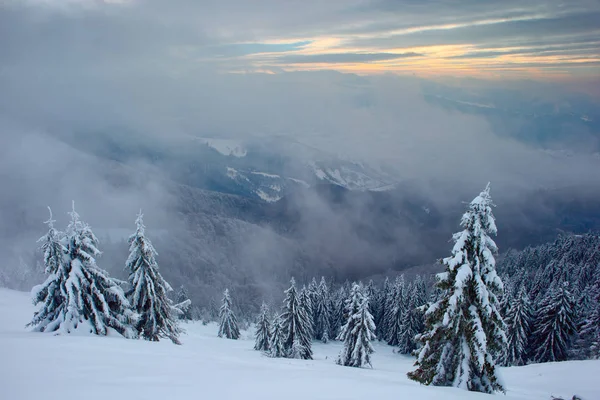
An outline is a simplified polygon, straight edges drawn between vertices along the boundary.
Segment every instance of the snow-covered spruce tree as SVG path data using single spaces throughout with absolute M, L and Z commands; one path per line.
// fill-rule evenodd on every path
M 511 303 L 508 307 L 508 313 L 505 318 L 507 329 L 507 347 L 503 363 L 507 366 L 520 366 L 526 364 L 530 350 L 529 340 L 531 335 L 531 331 L 533 319 L 533 310 L 531 306 L 529 298 L 523 287 L 513 299 Z
M 386 339 L 388 335 L 388 322 L 386 318 L 389 312 L 388 305 L 392 302 L 389 300 L 392 295 L 392 287 L 389 281 L 389 277 L 386 277 L 379 297 L 379 314 L 377 319 L 375 320 L 377 332 L 376 331 L 377 338 L 381 341 Z
M 33 288 L 32 293 L 34 304 L 43 303 L 41 309 L 35 312 L 33 320 L 27 325 L 40 332 L 71 333 L 77 331 L 84 331 L 99 335 L 106 335 L 111 328 L 125 337 L 132 338 L 137 335 L 131 324 L 135 323 L 136 315 L 132 311 L 123 291 L 119 285 L 119 281 L 110 278 L 107 272 L 99 268 L 94 257 L 100 255 L 97 239 L 88 225 L 81 221 L 74 207 L 70 213 L 71 219 L 64 236 L 54 231 L 51 218 L 48 223 L 50 230 L 43 240 L 45 244 L 44 257 L 49 276 L 43 284 Z
M 533 335 L 534 345 L 533 361 L 538 362 L 548 362 L 563 361 L 567 360 L 570 348 L 576 329 L 576 324 L 575 301 L 568 288 L 568 283 L 558 283 L 549 290 L 544 300 L 540 305 L 535 322 L 535 330 Z
M 255 344 L 254 349 L 260 351 L 267 351 L 270 349 L 271 333 L 271 324 L 269 320 L 269 310 L 267 305 L 264 302 L 261 307 L 260 314 L 258 318 L 255 335 Z
M 295 284 L 294 278 L 292 278 L 290 288 L 285 291 L 286 296 L 284 300 L 283 312 L 281 316 L 281 322 L 283 329 L 283 347 L 287 357 L 291 358 L 294 356 L 298 356 L 303 359 L 312 359 L 310 317 L 305 309 L 300 302 L 299 296 Z M 292 351 L 294 346 L 294 341 L 297 341 L 296 345 L 295 353 Z M 299 350 L 297 346 L 303 347 Z
M 329 292 L 325 279 L 322 277 L 317 291 L 317 295 L 315 299 L 316 303 L 314 304 L 315 316 L 314 335 L 315 339 L 326 343 L 329 341 L 330 325 L 331 314 Z
M 499 305 L 498 295 L 502 292 L 502 283 L 495 270 L 495 260 L 493 255 L 497 250 L 496 245 L 489 235 L 496 234 L 496 227 L 492 211 L 489 183 L 485 190 L 472 201 L 461 220 L 462 231 L 452 236 L 455 242 L 451 256 L 443 260 L 445 272 L 437 275 L 437 285 L 441 292 L 441 298 L 430 306 L 426 312 L 426 332 L 418 337 L 423 345 L 418 354 L 416 363 L 417 369 L 408 374 L 409 378 L 427 385 L 432 384 L 436 386 L 453 386 L 474 391 L 489 393 L 504 390 L 494 362 L 506 345 L 505 326 L 498 309 Z
M 161 276 L 156 258 L 157 254 L 150 240 L 146 237 L 142 211 L 136 217 L 136 232 L 128 238 L 130 253 L 125 268 L 129 275 L 128 281 L 130 286 L 126 296 L 134 310 L 138 313 L 139 317 L 136 327 L 139 335 L 146 340 L 157 341 L 161 338 L 169 338 L 174 344 L 180 344 L 179 337 L 181 330 L 178 324 L 179 311 L 173 307 L 173 303 L 166 294 L 172 290 L 171 286 Z
M 240 333 L 236 317 L 232 309 L 232 303 L 228 289 L 225 289 L 223 295 L 222 304 L 219 313 L 220 324 L 219 327 L 218 336 L 236 340 L 240 337 Z
M 370 280 L 364 290 L 366 296 L 369 300 L 369 310 L 375 322 L 378 313 L 379 303 L 378 299 L 379 295 L 379 292 L 375 286 L 373 281 Z
M 189 321 L 193 320 L 192 308 L 191 301 L 187 292 L 187 291 L 183 285 L 181 285 L 177 293 L 177 300 L 176 298 L 177 304 L 174 306 L 177 307 L 182 311 L 179 315 L 180 320 Z
M 313 277 L 307 288 L 311 306 L 309 312 L 310 317 L 313 329 L 313 338 L 316 339 L 316 330 L 315 328 L 317 324 L 317 318 L 316 307 L 319 295 L 319 288 L 315 278 Z
M 401 325 L 398 336 L 398 353 L 410 355 L 417 347 L 415 336 L 421 332 L 422 316 L 418 309 L 418 287 L 411 283 L 407 289 L 408 296 L 407 301 L 407 308 L 404 312 Z
M 269 347 L 269 351 L 268 353 L 270 357 L 279 358 L 286 357 L 286 351 L 284 347 L 285 334 L 284 329 L 282 325 L 282 320 L 280 315 L 276 315 L 273 319 L 271 330 Z
M 304 285 L 300 293 L 299 300 L 300 306 L 308 316 L 308 322 L 307 327 L 309 334 L 310 341 L 312 339 L 314 334 L 313 332 L 314 330 L 312 314 L 313 306 L 311 294 Z
M 398 346 L 399 342 L 399 336 L 402 329 L 403 318 L 407 307 L 406 300 L 406 288 L 404 276 L 400 275 L 395 281 L 393 289 L 393 293 L 390 297 L 387 307 L 387 312 L 386 317 L 388 327 L 387 340 L 388 345 L 394 346 Z
M 375 352 L 371 343 L 375 338 L 375 326 L 372 315 L 369 310 L 368 298 L 363 294 L 359 285 L 355 283 L 352 288 L 350 298 L 348 301 L 349 316 L 338 337 L 339 340 L 344 342 L 344 346 L 338 357 L 337 362 L 340 365 L 355 367 L 360 367 L 364 365 L 371 365 L 370 355 Z
M 587 357 L 594 359 L 600 359 L 600 281 L 598 281 L 591 291 L 593 300 L 595 301 L 595 306 L 581 328 L 580 339 L 580 353 Z
M 344 296 L 344 292 L 343 288 L 341 288 L 335 292 L 331 298 L 330 306 L 331 308 L 330 328 L 330 332 L 329 336 L 331 340 L 337 337 L 341 328 L 345 322 L 345 314 L 344 316 L 345 302 L 346 298 Z
M 50 230 L 37 241 L 42 244 L 40 248 L 43 252 L 43 257 L 45 268 L 45 274 L 49 276 L 43 284 L 34 288 L 35 294 L 33 298 L 33 304 L 44 303 L 39 310 L 35 312 L 33 320 L 27 326 L 34 326 L 41 331 L 45 330 L 45 325 L 58 317 L 57 313 L 60 309 L 64 300 L 63 292 L 61 294 L 61 282 L 59 278 L 63 266 L 66 249 L 63 243 L 64 234 L 55 229 L 51 209 L 48 207 L 50 214 L 50 218 L 45 222 Z

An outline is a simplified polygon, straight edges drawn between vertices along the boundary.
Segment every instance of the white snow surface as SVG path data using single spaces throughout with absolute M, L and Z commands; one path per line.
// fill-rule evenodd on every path
M 270 195 L 262 190 L 258 188 L 255 192 L 262 200 L 270 203 L 275 202 L 281 199 L 281 196 L 276 196 Z M 271 189 L 275 190 L 272 186 Z M 281 189 L 277 189 L 278 192 Z
M 394 354 L 391 347 L 376 342 L 372 370 L 338 366 L 334 361 L 341 348 L 341 343 L 313 344 L 314 360 L 271 359 L 254 350 L 253 329 L 242 333 L 242 339 L 237 341 L 217 338 L 217 324 L 203 325 L 199 323 L 182 324 L 187 331 L 181 338 L 183 345 L 177 346 L 166 340 L 157 343 L 140 340 L 129 340 L 116 336 L 103 337 L 72 335 L 55 336 L 51 334 L 28 332 L 24 327 L 35 311 L 27 294 L 0 288 L 0 398 L 14 400 L 42 399 L 47 400 L 107 400 L 216 399 L 285 399 L 290 400 L 351 399 L 490 400 L 490 395 L 468 392 L 460 389 L 422 386 L 407 379 L 405 373 L 412 369 L 413 358 Z M 600 371 L 600 360 L 541 364 L 501 369 L 507 389 L 507 396 L 497 395 L 498 400 L 549 400 L 551 395 L 570 399 L 575 393 L 585 400 L 600 400 L 600 386 L 597 381 Z
M 280 176 L 279 175 L 266 173 L 265 172 L 251 171 L 250 173 L 255 175 L 259 175 L 265 177 L 276 179 L 280 178 Z
M 220 153 L 227 156 L 241 157 L 245 157 L 247 155 L 247 151 L 242 143 L 238 141 L 229 139 L 205 138 L 196 138 L 201 142 L 214 149 Z

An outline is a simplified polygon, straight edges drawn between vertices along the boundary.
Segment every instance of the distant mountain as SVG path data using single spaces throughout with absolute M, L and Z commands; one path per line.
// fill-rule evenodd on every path
M 257 199 L 267 202 L 274 202 L 299 188 L 304 188 L 321 183 L 329 183 L 353 190 L 389 190 L 398 182 L 390 168 L 376 168 L 359 161 L 350 160 L 318 150 L 287 138 L 278 138 L 239 140 L 188 136 L 150 139 L 145 135 L 116 128 L 99 132 L 90 132 L 86 134 L 66 135 L 62 133 L 56 136 L 72 146 L 96 156 L 128 164 L 135 162 L 150 163 L 169 175 L 173 180 L 188 186 Z
M 32 176 L 40 176 L 39 184 L 20 186 L 17 177 L 10 174 L 0 176 L 0 187 L 12 187 L 1 198 L 0 250 L 11 281 L 17 279 L 21 288 L 29 286 L 39 279 L 39 274 L 22 274 L 24 262 L 34 269 L 39 257 L 28 256 L 37 246 L 35 240 L 43 234 L 48 204 L 68 207 L 72 198 L 76 199 L 81 215 L 101 235 L 103 255 L 98 263 L 117 277 L 122 277 L 127 248 L 124 240 L 133 227 L 134 214 L 141 206 L 146 212 L 149 233 L 158 251 L 162 274 L 175 286 L 186 284 L 196 304 L 207 306 L 227 286 L 251 308 L 259 306 L 260 301 L 278 296 L 292 274 L 301 282 L 322 274 L 336 281 L 358 279 L 427 264 L 449 254 L 451 235 L 457 230 L 465 205 L 476 193 L 460 191 L 452 182 L 394 182 L 391 173 L 320 152 L 298 143 L 276 140 L 262 144 L 188 138 L 162 145 L 161 140 L 114 134 L 71 138 L 60 136 L 65 144 L 54 148 L 48 159 L 53 159 L 52 169 L 43 160 L 27 164 Z M 550 241 L 563 231 L 580 233 L 600 229 L 600 204 L 594 188 L 566 187 L 562 189 L 533 191 L 514 197 L 494 191 L 499 232 L 497 242 L 501 251 Z M 65 221 L 64 212 L 56 213 L 62 227 Z
M 551 98 L 541 86 L 524 84 L 519 88 L 513 86 L 503 87 L 496 87 L 472 85 L 458 86 L 446 85 L 430 81 L 424 81 L 422 87 L 425 99 L 431 103 L 447 109 L 457 110 L 461 112 L 485 117 L 497 135 L 513 138 L 533 146 L 545 149 L 591 153 L 600 153 L 600 104 L 583 94 L 566 93 L 557 96 L 555 89 Z

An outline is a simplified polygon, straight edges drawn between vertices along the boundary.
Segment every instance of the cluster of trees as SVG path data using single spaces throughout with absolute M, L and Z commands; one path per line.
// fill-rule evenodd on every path
M 142 338 L 155 342 L 162 338 L 169 338 L 173 343 L 180 344 L 179 337 L 181 331 L 177 320 L 190 306 L 189 299 L 177 305 L 166 295 L 173 290 L 160 274 L 156 258 L 157 253 L 149 239 L 145 235 L 145 228 L 141 211 L 136 220 L 136 232 L 129 237 L 129 256 L 125 263 L 125 268 L 129 275 L 127 283 L 111 277 L 97 265 L 96 259 L 101 253 L 98 247 L 98 240 L 87 223 L 81 220 L 73 205 L 70 222 L 64 232 L 55 229 L 51 211 L 50 218 L 46 223 L 50 230 L 40 239 L 44 262 L 46 281 L 32 289 L 33 303 L 39 306 L 28 326 L 39 332 L 69 333 L 83 331 L 99 335 L 107 335 L 111 329 L 128 338 Z
M 502 302 L 502 310 L 507 326 L 508 345 L 506 354 L 502 361 L 506 365 L 523 365 L 530 362 L 547 362 L 600 357 L 600 237 L 595 234 L 561 236 L 553 243 L 528 248 L 520 252 L 512 251 L 507 253 L 500 264 L 498 270 L 506 282 Z
M 600 237 L 592 235 L 560 237 L 555 243 L 507 253 L 496 268 L 497 247 L 492 237 L 497 233 L 489 185 L 469 205 L 460 222 L 463 230 L 453 235 L 454 245 L 451 255 L 441 261 L 445 271 L 437 275 L 433 286 L 420 275 L 407 284 L 402 275 L 377 287 L 374 283 L 346 283 L 334 289 L 323 277 L 298 288 L 293 277 L 280 311 L 272 315 L 264 302 L 256 325 L 255 349 L 274 357 L 312 359 L 312 341 L 341 340 L 344 344 L 336 363 L 356 367 L 371 365 L 372 341 L 377 339 L 397 348 L 398 353 L 416 355 L 415 370 L 408 374 L 409 378 L 428 385 L 453 386 L 486 393 L 505 390 L 497 375 L 497 366 L 600 357 Z M 193 319 L 189 299 L 183 286 L 177 295 L 177 306 L 166 295 L 172 290 L 157 270 L 156 252 L 145 235 L 141 212 L 136 221 L 137 230 L 129 239 L 129 257 L 125 263 L 129 278 L 127 283 L 117 281 L 96 265 L 97 241 L 91 230 L 72 210 L 70 223 L 65 232 L 55 230 L 52 218 L 48 221 L 49 231 L 41 240 L 47 279 L 33 290 L 34 302 L 42 304 L 30 324 L 39 331 L 66 332 L 84 328 L 95 334 L 106 334 L 110 327 L 126 337 L 142 337 L 150 341 L 165 337 L 178 344 L 181 331 L 176 318 Z M 240 328 L 229 291 L 225 290 L 219 312 L 219 336 L 234 339 L 240 338 Z

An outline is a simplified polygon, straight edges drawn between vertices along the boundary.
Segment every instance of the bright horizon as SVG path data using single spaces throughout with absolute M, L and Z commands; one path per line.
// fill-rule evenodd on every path
M 29 32 L 29 38 L 43 32 L 48 38 L 75 31 L 67 29 L 78 22 L 97 28 L 96 35 L 99 47 L 110 43 L 115 56 L 128 56 L 120 52 L 135 43 L 134 50 L 145 53 L 148 63 L 174 62 L 174 70 L 209 66 L 221 72 L 239 73 L 328 70 L 361 74 L 407 74 L 430 78 L 530 79 L 574 83 L 589 91 L 585 82 L 597 82 L 600 68 L 600 3 L 586 0 L 564 1 L 552 0 L 486 2 L 471 0 L 436 0 L 428 1 L 402 0 L 349 0 L 286 2 L 263 0 L 247 3 L 238 0 L 218 1 L 180 1 L 176 3 L 147 0 L 96 1 L 78 0 L 17 2 L 9 0 L 4 3 L 16 14 L 5 13 L 5 29 L 9 34 L 21 17 L 28 25 L 17 28 L 20 32 Z M 23 60 L 17 50 L 20 35 L 10 35 L 15 41 L 6 66 L 9 70 Z M 66 51 L 77 47 L 76 38 L 68 37 L 69 42 L 62 42 Z M 147 38 L 147 43 L 136 43 Z

